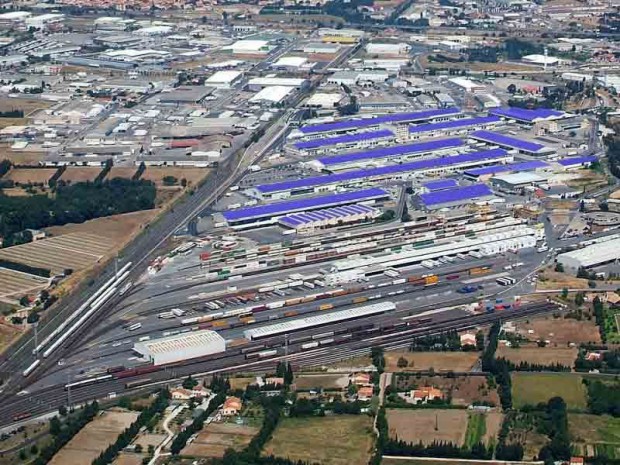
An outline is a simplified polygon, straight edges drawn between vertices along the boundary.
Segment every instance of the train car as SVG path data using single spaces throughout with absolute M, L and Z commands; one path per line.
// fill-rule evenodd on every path
M 356 297 L 352 299 L 352 303 L 356 304 L 360 303 L 364 303 L 364 302 L 368 301 L 368 297 L 363 296 L 361 297 Z M 403 281 L 404 283 L 404 280 Z
M 319 346 L 319 342 L 318 341 L 315 341 L 311 342 L 305 343 L 301 345 L 301 350 L 307 350 L 318 347 Z
M 106 373 L 111 374 L 120 372 L 125 370 L 125 366 L 121 365 L 119 366 L 118 366 L 107 368 Z
M 140 380 L 130 381 L 126 383 L 125 384 L 125 389 L 129 389 L 141 386 L 147 384 L 152 381 L 152 378 L 145 378 Z
M 334 308 L 334 305 L 332 304 L 323 304 L 319 306 L 319 310 L 322 311 L 329 310 Z
M 99 376 L 70 383 L 67 383 L 64 387 L 65 390 L 73 389 L 82 387 L 106 381 L 114 377 L 110 374 Z
M 20 421 L 28 418 L 32 416 L 32 414 L 28 412 L 23 412 L 25 413 L 19 413 L 13 416 L 13 418 L 12 418 L 14 422 Z
M 427 286 L 438 284 L 439 280 L 438 276 L 434 275 L 431 275 L 424 277 L 426 287 Z

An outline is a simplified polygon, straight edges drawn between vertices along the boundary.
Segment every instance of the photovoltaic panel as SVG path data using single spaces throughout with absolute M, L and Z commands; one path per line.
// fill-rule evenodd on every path
M 578 165 L 588 163 L 593 163 L 599 160 L 597 157 L 592 155 L 593 156 L 583 156 L 567 158 L 562 159 L 557 162 L 563 166 L 567 166 Z
M 352 215 L 357 215 L 371 212 L 375 209 L 365 205 L 352 204 L 354 205 L 350 205 L 330 208 L 309 212 L 292 214 L 283 217 L 279 219 L 279 222 L 288 225 L 297 226 L 314 222 L 341 218 Z
M 307 189 L 322 185 L 351 181 L 405 172 L 445 167 L 462 164 L 477 163 L 484 163 L 488 160 L 492 160 L 508 156 L 507 152 L 503 149 L 498 148 L 490 150 L 468 153 L 452 156 L 415 161 L 396 165 L 350 171 L 342 173 L 306 178 L 295 180 L 257 186 L 256 189 L 261 193 L 266 194 L 298 189 Z
M 469 137 L 486 142 L 488 142 L 502 146 L 535 153 L 545 149 L 544 145 L 522 140 L 502 134 L 490 131 L 480 130 L 469 134 Z
M 456 108 L 447 108 L 445 109 L 439 109 L 414 112 L 389 114 L 372 118 L 357 119 L 342 121 L 309 125 L 300 128 L 300 132 L 306 134 L 335 131 L 339 131 L 373 126 L 379 124 L 386 124 L 419 121 L 444 116 L 460 114 L 460 109 Z
M 346 203 L 385 197 L 389 195 L 385 190 L 377 188 L 368 189 L 355 191 L 296 200 L 245 208 L 223 212 L 224 218 L 228 221 L 237 221 L 268 216 L 272 216 L 292 212 L 318 208 L 323 206 L 336 205 L 340 203 Z
M 563 115 L 564 113 L 560 111 L 549 109 L 539 108 L 541 109 L 526 109 L 515 107 L 508 107 L 504 108 L 501 108 L 490 110 L 488 114 L 524 121 L 532 122 L 537 119 L 546 119 L 552 117 L 558 117 Z
M 417 133 L 421 133 L 438 130 L 451 129 L 494 123 L 500 121 L 500 118 L 496 116 L 486 116 L 482 117 L 466 118 L 450 121 L 435 123 L 420 124 L 420 125 L 410 127 L 409 132 L 413 134 Z
M 463 200 L 480 198 L 494 195 L 493 193 L 487 185 L 483 184 L 474 184 L 469 186 L 459 187 L 420 195 L 420 198 L 424 204 L 428 206 L 431 205 L 446 204 Z
M 501 164 L 484 167 L 469 169 L 464 172 L 466 174 L 472 176 L 491 175 L 504 172 L 525 171 L 548 167 L 548 163 L 538 160 L 509 164 Z
M 442 190 L 458 186 L 456 180 L 452 179 L 441 179 L 443 180 L 431 181 L 423 184 L 423 188 L 424 187 L 430 191 Z
M 354 134 L 348 134 L 340 136 L 320 139 L 316 139 L 308 141 L 297 142 L 293 145 L 298 149 L 303 150 L 313 149 L 322 147 L 348 143 L 358 142 L 375 139 L 385 138 L 394 136 L 393 132 L 383 128 L 382 130 L 370 131 Z
M 395 157 L 412 153 L 416 153 L 431 152 L 449 148 L 456 148 L 464 145 L 463 139 L 455 138 L 448 138 L 433 141 L 385 147 L 335 156 L 318 158 L 323 165 L 327 167 L 340 164 L 367 159 L 382 158 L 393 156 Z

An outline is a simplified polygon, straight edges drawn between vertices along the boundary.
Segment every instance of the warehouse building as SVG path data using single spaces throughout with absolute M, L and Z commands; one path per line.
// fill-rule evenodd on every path
M 308 212 L 288 215 L 277 220 L 282 227 L 294 230 L 298 233 L 306 233 L 313 232 L 320 229 L 342 225 L 369 221 L 381 215 L 380 211 L 367 205 L 357 204 L 312 211 Z
M 370 118 L 356 119 L 308 125 L 302 127 L 291 133 L 290 137 L 297 138 L 314 135 L 318 137 L 322 134 L 344 132 L 366 128 L 377 128 L 381 125 L 388 124 L 403 124 L 433 120 L 434 121 L 444 121 L 461 113 L 459 108 L 454 107 L 452 108 L 427 110 L 414 112 L 400 113 L 394 113 Z
M 448 188 L 419 195 L 422 205 L 428 210 L 434 210 L 444 208 L 452 208 L 477 202 L 483 202 L 491 200 L 495 197 L 490 188 L 484 184 L 475 184 L 468 186 Z
M 547 147 L 541 144 L 508 136 L 500 133 L 483 130 L 473 132 L 468 136 L 472 139 L 503 148 L 509 150 L 514 150 L 520 153 L 532 156 L 549 156 L 554 154 L 555 150 Z
M 332 172 L 354 168 L 360 168 L 374 164 L 384 164 L 388 162 L 400 162 L 422 157 L 430 154 L 437 156 L 451 154 L 455 154 L 458 149 L 464 146 L 464 142 L 461 139 L 455 138 L 441 140 L 385 147 L 359 152 L 350 153 L 341 155 L 320 158 L 306 163 L 307 166 L 317 171 L 327 171 Z
M 307 87 L 309 83 L 308 79 L 298 78 L 267 77 L 256 77 L 258 78 L 253 78 L 248 81 L 248 89 L 251 91 L 260 91 L 266 87 L 277 86 L 290 87 L 299 90 Z
M 276 223 L 279 218 L 283 216 L 299 212 L 305 213 L 330 207 L 342 206 L 355 203 L 364 203 L 369 204 L 381 199 L 389 198 L 389 193 L 382 189 L 376 188 L 301 199 L 297 200 L 245 208 L 223 212 L 223 216 L 226 221 L 231 227 L 239 229 L 254 227 Z
M 512 120 L 521 123 L 531 125 L 537 122 L 560 118 L 564 116 L 564 112 L 542 108 L 531 110 L 533 109 L 524 109 L 516 107 L 509 107 L 505 108 L 499 108 L 488 111 L 490 115 L 494 115 L 505 119 Z
M 392 140 L 396 137 L 391 130 L 385 129 L 380 129 L 357 133 L 341 135 L 332 137 L 295 142 L 292 146 L 298 151 L 305 155 L 316 155 L 335 150 L 359 149 L 367 147 L 372 147 Z
M 223 71 L 218 71 L 211 76 L 205 81 L 205 85 L 218 88 L 230 88 L 242 80 L 243 75 L 241 72 L 232 70 L 221 70 Z
M 205 330 L 185 333 L 167 337 L 140 342 L 136 342 L 133 347 L 133 350 L 141 355 L 155 365 L 160 365 L 195 358 L 202 357 L 223 352 L 226 350 L 226 344 L 224 338 L 214 331 Z
M 507 164 L 500 164 L 477 168 L 469 169 L 464 172 L 465 176 L 471 179 L 478 180 L 483 180 L 491 178 L 493 175 L 501 173 L 507 173 L 527 171 L 536 171 L 550 168 L 548 163 L 538 160 L 524 162 Z
M 535 173 L 527 172 L 515 172 L 513 173 L 500 175 L 492 177 L 491 180 L 492 184 L 505 192 L 516 193 L 529 186 L 533 186 L 545 183 L 547 181 L 547 177 Z
M 615 262 L 620 259 L 620 238 L 610 240 L 596 243 L 574 251 L 564 253 L 557 256 L 557 262 L 562 264 L 568 270 L 575 272 L 580 268 L 589 268 Z
M 495 149 L 485 151 L 468 153 L 440 158 L 428 159 L 388 166 L 344 172 L 340 173 L 256 186 L 247 191 L 250 196 L 262 199 L 269 199 L 286 198 L 297 195 L 305 195 L 317 192 L 323 192 L 348 185 L 355 185 L 372 180 L 407 180 L 427 175 L 434 176 L 478 166 L 503 162 L 512 162 L 514 158 L 503 149 Z
M 578 169 L 588 167 L 593 163 L 598 162 L 598 157 L 591 155 L 593 156 L 583 156 L 567 158 L 562 159 L 557 161 L 560 166 L 566 170 L 573 169 Z
M 264 88 L 255 95 L 250 98 L 249 102 L 272 106 L 273 105 L 281 105 L 285 104 L 292 94 L 295 88 L 284 86 L 271 86 Z
M 409 138 L 416 139 L 437 136 L 466 133 L 475 129 L 481 129 L 489 127 L 494 127 L 501 121 L 499 117 L 495 116 L 488 116 L 484 117 L 479 117 L 456 119 L 458 120 L 421 124 L 409 127 Z
M 440 191 L 457 187 L 458 185 L 456 179 L 442 179 L 440 180 L 430 181 L 422 184 L 422 188 L 421 188 L 419 193 L 426 193 Z

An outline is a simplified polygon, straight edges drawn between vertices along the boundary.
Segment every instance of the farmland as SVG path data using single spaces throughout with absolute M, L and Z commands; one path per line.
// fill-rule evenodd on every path
M 170 167 L 148 167 L 140 178 L 142 179 L 152 181 L 158 188 L 163 186 L 163 178 L 167 176 L 171 176 L 175 178 L 180 182 L 182 179 L 186 179 L 189 186 L 196 184 L 208 174 L 209 170 L 205 168 L 192 168 Z
M 258 433 L 259 428 L 254 426 L 240 425 L 232 423 L 212 423 L 204 427 L 194 441 L 183 449 L 182 455 L 197 457 L 212 458 L 221 458 L 227 449 L 241 450 L 251 441 L 252 437 Z
M 446 371 L 465 372 L 471 370 L 480 355 L 476 352 L 389 352 L 385 354 L 386 364 L 386 371 L 396 372 L 405 371 L 424 371 L 432 368 L 436 371 Z M 400 357 L 405 358 L 408 362 L 407 368 L 398 368 L 397 363 Z
M 586 405 L 586 392 L 582 382 L 581 376 L 564 373 L 535 373 L 517 372 L 512 375 L 513 404 L 517 409 L 526 405 L 535 405 L 542 402 L 547 402 L 551 397 L 559 396 L 564 399 L 569 409 L 585 409 Z
M 0 268 L 0 299 L 6 299 L 17 300 L 25 294 L 32 293 L 47 287 L 48 279 L 4 268 Z
M 400 391 L 417 388 L 423 386 L 432 386 L 438 388 L 452 399 L 452 404 L 455 405 L 467 406 L 476 401 L 484 401 L 494 405 L 499 405 L 499 398 L 495 389 L 489 388 L 487 380 L 484 376 L 459 376 L 455 377 L 404 375 L 395 375 L 395 380 L 392 384 Z
M 568 417 L 569 425 L 569 429 L 574 447 L 577 449 L 579 454 L 588 456 L 605 455 L 611 459 L 616 459 L 620 458 L 620 418 L 616 418 L 609 416 L 601 416 L 585 414 L 577 414 L 569 413 Z
M 468 425 L 468 410 L 460 409 L 387 409 L 387 419 L 389 427 L 389 434 L 391 438 L 403 440 L 407 442 L 417 443 L 421 441 L 426 446 L 436 441 L 451 442 L 458 445 L 462 445 L 465 439 L 465 435 Z
M 46 185 L 49 180 L 57 171 L 55 168 L 21 168 L 10 170 L 4 177 L 4 179 L 12 181 L 16 184 L 42 184 Z
M 528 362 L 534 364 L 548 365 L 557 363 L 572 368 L 579 350 L 575 347 L 546 347 L 542 348 L 535 345 L 529 345 L 525 347 L 513 348 L 503 346 L 499 347 L 497 353 L 497 357 L 505 358 L 511 362 L 517 364 L 524 362 Z
M 19 327 L 2 321 L 0 319 L 0 351 L 2 351 L 7 347 L 15 340 L 20 336 L 23 330 Z
M 99 455 L 107 446 L 115 441 L 119 434 L 133 422 L 137 417 L 139 413 L 133 412 L 111 410 L 106 412 L 88 424 L 75 436 L 69 442 L 60 452 L 56 454 L 50 462 L 53 465 L 81 465 L 85 463 L 89 463 Z
M 486 415 L 478 413 L 473 413 L 469 415 L 464 442 L 465 446 L 470 448 L 480 442 L 486 433 Z
M 94 181 L 97 176 L 101 171 L 101 168 L 82 167 L 68 167 L 64 172 L 58 180 L 74 183 L 81 182 Z
M 372 419 L 366 416 L 352 415 L 336 415 L 329 417 L 292 418 L 285 418 L 280 422 L 271 439 L 264 448 L 263 455 L 271 455 L 326 465 L 363 465 L 367 464 L 373 448 Z
M 506 462 L 502 461 L 487 461 L 448 459 L 435 460 L 427 458 L 405 457 L 391 457 L 383 456 L 382 465 L 506 465 Z M 513 465 L 518 465 L 522 463 L 525 465 L 530 465 L 530 462 L 509 462 Z
M 580 321 L 570 318 L 554 318 L 549 316 L 520 322 L 515 322 L 516 329 L 519 334 L 533 341 L 541 339 L 550 341 L 552 345 L 565 345 L 572 342 L 576 344 L 592 342 L 597 343 L 601 343 L 599 331 L 593 320 L 591 321 L 585 319 Z
M 339 374 L 308 374 L 304 375 L 300 375 L 295 377 L 295 386 L 297 390 L 310 390 L 314 389 L 337 390 L 344 388 L 348 385 L 348 376 Z

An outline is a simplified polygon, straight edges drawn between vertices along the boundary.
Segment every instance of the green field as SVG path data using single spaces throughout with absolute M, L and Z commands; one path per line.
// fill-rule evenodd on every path
M 611 459 L 620 459 L 620 419 L 605 415 L 601 416 L 586 414 L 569 414 L 568 418 L 572 444 L 577 454 L 589 456 L 598 455 L 604 455 Z
M 527 405 L 535 405 L 539 403 L 547 402 L 551 398 L 557 396 L 562 397 L 566 403 L 569 409 L 585 410 L 587 403 L 587 396 L 585 386 L 583 385 L 581 376 L 565 373 L 539 373 L 517 372 L 512 374 L 512 383 L 513 405 L 516 409 Z
M 372 432 L 372 419 L 365 415 L 335 415 L 328 417 L 285 418 L 279 423 L 272 437 L 263 450 L 263 455 L 270 455 L 324 465 L 367 465 L 373 449 L 374 438 Z
M 464 445 L 469 448 L 478 443 L 482 441 L 482 439 L 486 432 L 486 416 L 483 414 L 471 414 L 468 419 L 467 428 L 464 441 Z

